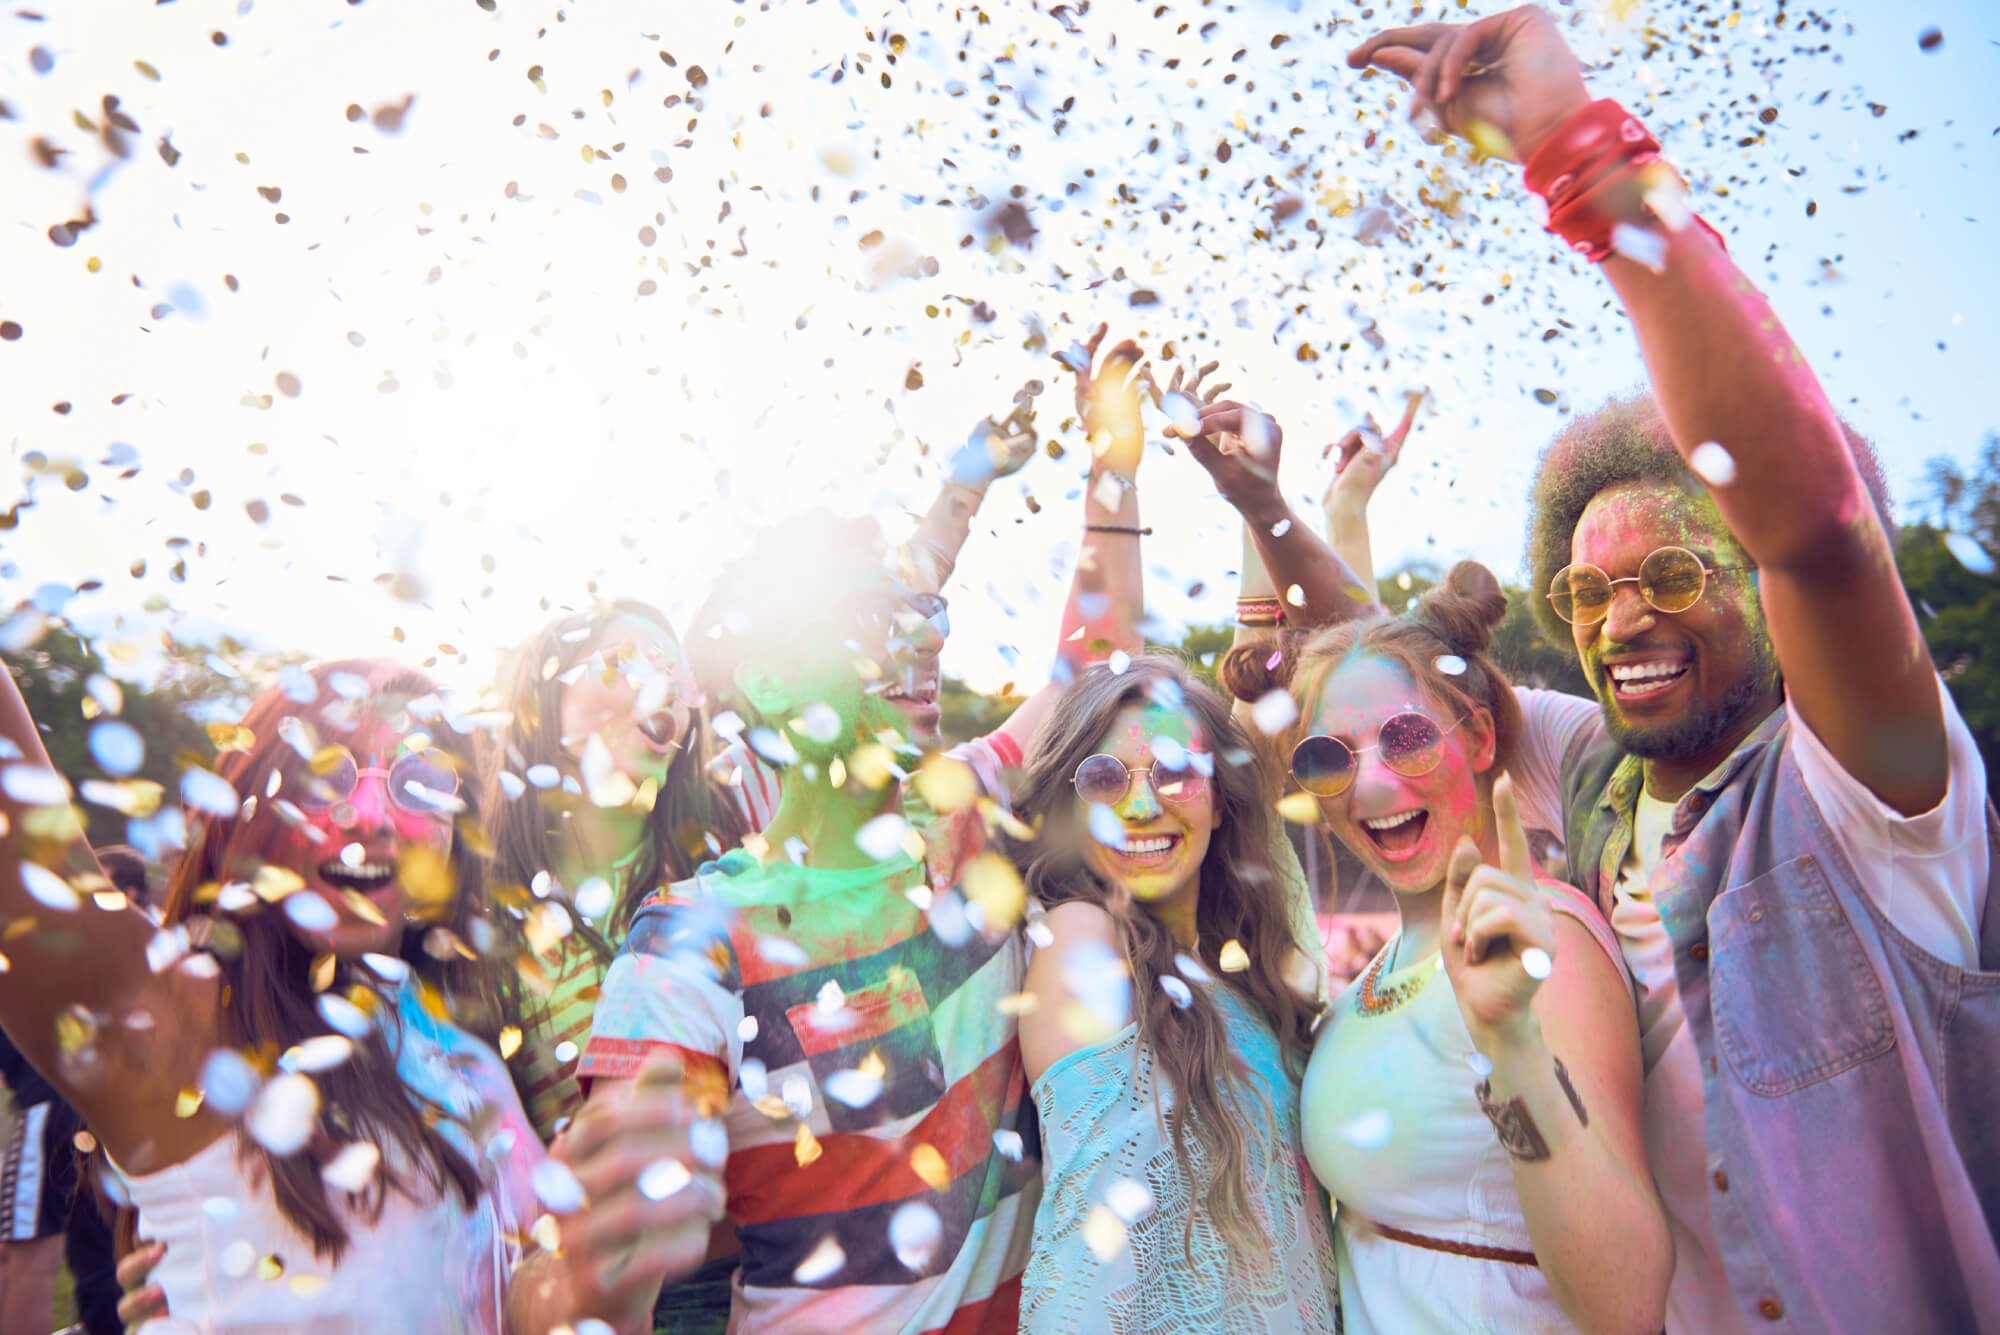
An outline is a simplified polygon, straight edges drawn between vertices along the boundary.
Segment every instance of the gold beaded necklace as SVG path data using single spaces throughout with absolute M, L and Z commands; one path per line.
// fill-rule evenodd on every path
M 1385 971 L 1385 967 L 1400 949 L 1401 932 L 1378 955 L 1363 976 L 1357 997 L 1357 1012 L 1363 1017 L 1373 1017 L 1393 1011 L 1416 997 L 1427 986 L 1432 970 L 1420 970 L 1418 974 L 1393 985 L 1385 991 L 1378 991 L 1378 984 Z

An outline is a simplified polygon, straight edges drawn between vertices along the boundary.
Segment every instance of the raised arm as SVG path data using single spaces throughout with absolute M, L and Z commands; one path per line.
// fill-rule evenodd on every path
M 0 948 L 9 966 L 0 972 L 0 1024 L 28 1059 L 94 1124 L 114 1148 L 130 1144 L 114 1105 L 143 1103 L 140 1093 L 118 1083 L 125 1073 L 160 1064 L 156 1043 L 153 1062 L 130 1049 L 134 1041 L 124 1023 L 101 1024 L 87 1051 L 78 1048 L 73 1025 L 66 1054 L 57 1023 L 66 1014 L 125 1017 L 154 975 L 148 968 L 146 947 L 155 930 L 136 908 L 102 907 L 93 894 L 112 890 L 86 841 L 65 779 L 55 772 L 11 672 L 0 676 L 0 735 L 19 756 L 0 763 L 0 924 L 6 928 Z M 134 1110 L 134 1118 L 158 1119 L 165 1102 Z M 122 1090 L 119 1098 L 108 1097 L 111 1086 Z
M 1353 429 L 1321 452 L 1323 459 L 1339 451 L 1334 474 L 1321 501 L 1326 520 L 1326 536 L 1333 549 L 1355 574 L 1362 587 L 1374 594 L 1376 583 L 1367 513 L 1370 502 L 1381 482 L 1396 465 L 1425 393 L 1419 390 L 1407 396 L 1405 413 L 1394 431 L 1383 437 L 1370 414 L 1365 425 Z
M 1552 890 L 1540 888 L 1508 778 L 1494 785 L 1495 845 L 1490 866 L 1471 839 L 1462 840 L 1449 869 L 1441 912 L 1441 956 L 1468 1032 L 1491 1070 L 1475 1088 L 1509 1160 L 1534 1253 L 1560 1308 L 1584 1331 L 1655 1332 L 1661 1330 L 1675 1253 L 1648 1164 L 1641 1118 L 1643 1084 L 1641 1057 L 1629 993 L 1612 958 L 1615 942 L 1598 943 L 1576 917 L 1551 911 Z M 1602 1246 L 1606 1237 L 1620 1239 L 1616 1249 Z
M 1197 429 L 1186 437 L 1190 454 L 1208 471 L 1222 496 L 1236 508 L 1246 527 L 1246 533 L 1282 604 L 1287 623 L 1307 627 L 1329 624 L 1356 616 L 1374 606 L 1374 595 L 1310 525 L 1301 522 L 1279 490 L 1277 476 L 1283 433 L 1272 417 L 1239 403 L 1226 400 L 1202 408 Z
M 993 482 L 1018 472 L 1033 456 L 1037 442 L 1028 390 L 1021 392 L 1012 411 L 1001 422 L 982 421 L 947 464 L 946 473 L 937 497 L 899 555 L 904 580 L 913 591 L 939 593 L 950 579 L 975 517 Z
M 1608 103 L 1592 103 L 1577 61 L 1546 12 L 1526 6 L 1464 26 L 1434 24 L 1382 33 L 1352 53 L 1350 64 L 1379 66 L 1412 82 L 1421 114 L 1529 166 L 1529 176 L 1563 205 L 1554 225 L 1610 237 L 1603 268 L 1634 324 L 1662 413 L 1680 452 L 1707 482 L 1731 531 L 1758 566 L 1761 600 L 1792 705 L 1847 771 L 1905 816 L 1934 808 L 1948 789 L 1948 758 L 1938 681 L 1898 575 L 1889 542 L 1845 441 L 1843 429 L 1817 380 L 1763 296 L 1732 261 L 1719 238 L 1690 216 L 1669 170 L 1622 176 L 1607 142 L 1643 143 L 1635 122 Z M 1597 188 L 1564 171 L 1570 161 L 1588 162 Z
M 1075 373 L 1075 401 L 1091 450 L 1084 500 L 1084 533 L 1059 629 L 1055 668 L 1051 681 L 1022 704 L 1000 729 L 1024 751 L 1068 681 L 1084 668 L 1120 652 L 1136 657 L 1145 648 L 1140 626 L 1144 616 L 1141 527 L 1136 478 L 1145 443 L 1140 397 L 1142 351 L 1130 340 L 1115 345 L 1100 368 L 1092 370 L 1106 327 L 1101 324 L 1087 343 L 1071 349 L 1063 359 Z

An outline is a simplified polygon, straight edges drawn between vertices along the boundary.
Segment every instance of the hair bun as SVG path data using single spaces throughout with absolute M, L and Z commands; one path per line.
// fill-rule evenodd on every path
M 1495 629 L 1506 619 L 1508 601 L 1496 577 L 1482 564 L 1469 560 L 1456 563 L 1437 586 L 1421 596 L 1411 615 L 1458 653 L 1483 656 L 1491 643 Z
M 1217 681 L 1229 695 L 1242 702 L 1254 704 L 1273 691 L 1289 689 L 1301 648 L 1308 637 L 1307 633 L 1288 627 L 1277 627 L 1260 634 L 1247 635 L 1231 646 L 1217 662 Z

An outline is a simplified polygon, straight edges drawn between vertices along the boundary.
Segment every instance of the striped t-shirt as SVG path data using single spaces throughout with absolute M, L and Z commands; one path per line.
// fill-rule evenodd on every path
M 930 876 L 910 857 L 846 871 L 761 863 L 739 850 L 647 904 L 606 977 L 580 1076 L 629 1077 L 652 1050 L 676 1050 L 694 1079 L 728 1089 L 727 1210 L 741 1246 L 733 1331 L 1014 1332 L 1040 1182 L 1033 1111 L 1007 999 L 1019 993 L 1025 964 L 1018 932 L 979 932 L 950 881 L 958 856 L 935 859 Z M 932 846 L 963 850 L 963 837 L 946 837 Z M 953 819 L 944 835 L 956 836 L 973 821 Z

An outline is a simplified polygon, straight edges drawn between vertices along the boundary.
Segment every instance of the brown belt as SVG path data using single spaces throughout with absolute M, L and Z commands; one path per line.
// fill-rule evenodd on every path
M 1434 1238 L 1371 1221 L 1369 1226 L 1382 1236 L 1396 1242 L 1429 1250 L 1478 1259 L 1538 1267 L 1537 1259 L 1532 1252 Z

